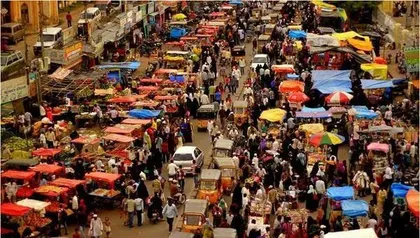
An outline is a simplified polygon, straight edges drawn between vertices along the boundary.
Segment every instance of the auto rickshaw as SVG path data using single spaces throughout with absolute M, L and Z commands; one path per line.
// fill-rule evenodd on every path
M 262 16 L 261 19 L 264 24 L 268 24 L 272 21 L 271 20 L 270 16 L 266 15 L 267 16 Z
M 210 204 L 214 204 L 217 203 L 222 195 L 221 180 L 221 171 L 217 169 L 203 169 L 200 175 L 200 183 L 197 195 L 197 199 L 206 199 Z
M 233 189 L 232 186 L 233 181 L 232 178 L 237 179 L 238 177 L 238 169 L 235 164 L 232 158 L 230 157 L 215 157 L 213 158 L 215 167 L 221 170 L 221 174 L 222 178 L 221 179 L 222 187 L 223 191 L 230 191 Z
M 214 104 L 210 104 L 206 105 L 202 105 L 197 111 L 196 120 L 197 118 L 197 129 L 198 131 L 203 130 L 207 130 L 207 125 L 209 120 L 216 120 L 217 116 L 217 112 L 215 107 Z
M 276 25 L 274 24 L 266 24 L 265 29 L 264 35 L 269 35 L 270 37 L 272 33 L 275 28 Z
M 232 60 L 234 61 L 238 61 L 246 55 L 245 46 L 236 45 L 238 46 L 234 46 L 232 50 L 232 58 L 233 56 Z
M 267 35 L 263 34 L 258 37 L 258 52 L 262 52 L 263 47 L 271 40 L 271 35 Z
M 238 238 L 236 230 L 232 228 L 215 228 L 213 231 L 214 238 Z
M 247 111 L 248 106 L 248 102 L 244 101 L 234 101 L 233 104 L 234 120 L 235 124 L 239 127 L 248 119 L 248 109 Z
M 234 141 L 227 139 L 218 139 L 214 145 L 213 148 L 212 156 L 215 157 L 228 157 L 232 156 L 233 151 Z
M 261 15 L 262 11 L 260 8 L 255 8 L 253 9 L 252 10 L 252 16 L 257 18 L 260 19 L 262 14 Z
M 208 201 L 204 199 L 188 199 L 185 203 L 184 211 L 182 217 L 183 217 L 183 221 L 181 231 L 194 233 L 197 229 L 202 228 L 205 222 L 205 220 L 207 216 L 208 211 L 207 209 L 208 205 Z

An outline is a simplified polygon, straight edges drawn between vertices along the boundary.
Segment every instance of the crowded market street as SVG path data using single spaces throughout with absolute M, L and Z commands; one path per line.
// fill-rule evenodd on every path
M 346 237 L 379 238 L 418 238 L 420 209 L 419 178 L 419 76 L 418 1 L 370 2 L 313 0 L 309 1 L 143 1 L 122 0 L 78 2 L 63 1 L 2 2 L 1 193 L 1 235 L 5 237 L 143 237 L 198 238 L 342 238 Z

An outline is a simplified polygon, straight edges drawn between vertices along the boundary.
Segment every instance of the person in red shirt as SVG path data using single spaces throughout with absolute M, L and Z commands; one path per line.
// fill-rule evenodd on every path
M 66 16 L 67 23 L 68 27 L 72 27 L 72 16 L 69 11 Z

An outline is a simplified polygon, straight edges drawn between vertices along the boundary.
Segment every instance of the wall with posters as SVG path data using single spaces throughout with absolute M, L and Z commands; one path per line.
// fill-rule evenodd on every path
M 419 48 L 406 48 L 404 51 L 405 56 L 406 60 L 407 70 L 409 72 L 419 72 L 420 63 L 419 54 Z
M 17 78 L 11 79 L 7 81 L 1 82 L 1 104 L 14 101 L 28 96 L 28 89 L 27 78 L 26 76 L 22 76 Z

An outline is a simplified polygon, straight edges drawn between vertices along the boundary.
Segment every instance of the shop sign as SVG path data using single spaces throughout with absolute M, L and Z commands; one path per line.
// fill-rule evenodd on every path
M 126 23 L 127 23 L 127 17 L 125 16 L 123 17 L 121 17 L 120 20 L 120 27 L 123 28 L 124 28 Z
M 83 50 L 83 44 L 80 42 L 77 43 L 71 46 L 65 48 L 65 62 L 71 62 L 76 59 L 82 56 Z
M 63 38 L 63 45 L 66 45 L 71 42 L 74 41 L 75 35 L 75 31 L 73 27 L 68 27 L 70 28 L 64 29 L 62 30 Z
M 64 52 L 64 50 L 52 49 L 45 49 L 44 51 L 46 55 L 46 56 L 50 58 L 50 62 L 55 64 L 64 65 L 65 61 Z
M 16 78 L 2 82 L 1 83 L 1 104 L 17 100 L 18 99 L 23 98 L 28 96 L 28 87 L 27 80 L 26 76 L 21 76 L 23 77 Z
M 148 2 L 147 14 L 153 13 L 155 10 L 155 3 L 154 2 L 150 2 L 149 4 Z
M 142 15 L 145 16 L 147 15 L 147 4 L 144 4 L 140 6 L 140 12 L 142 12 Z
M 419 72 L 420 63 L 419 54 L 419 48 L 406 48 L 404 51 L 406 62 L 407 71 L 410 72 Z
M 141 11 L 137 12 L 136 11 L 135 18 L 135 23 L 136 23 L 140 22 L 143 18 L 143 15 Z
M 127 17 L 126 20 L 127 18 L 127 23 L 129 23 L 133 22 L 133 13 L 134 12 L 131 11 L 127 12 Z

